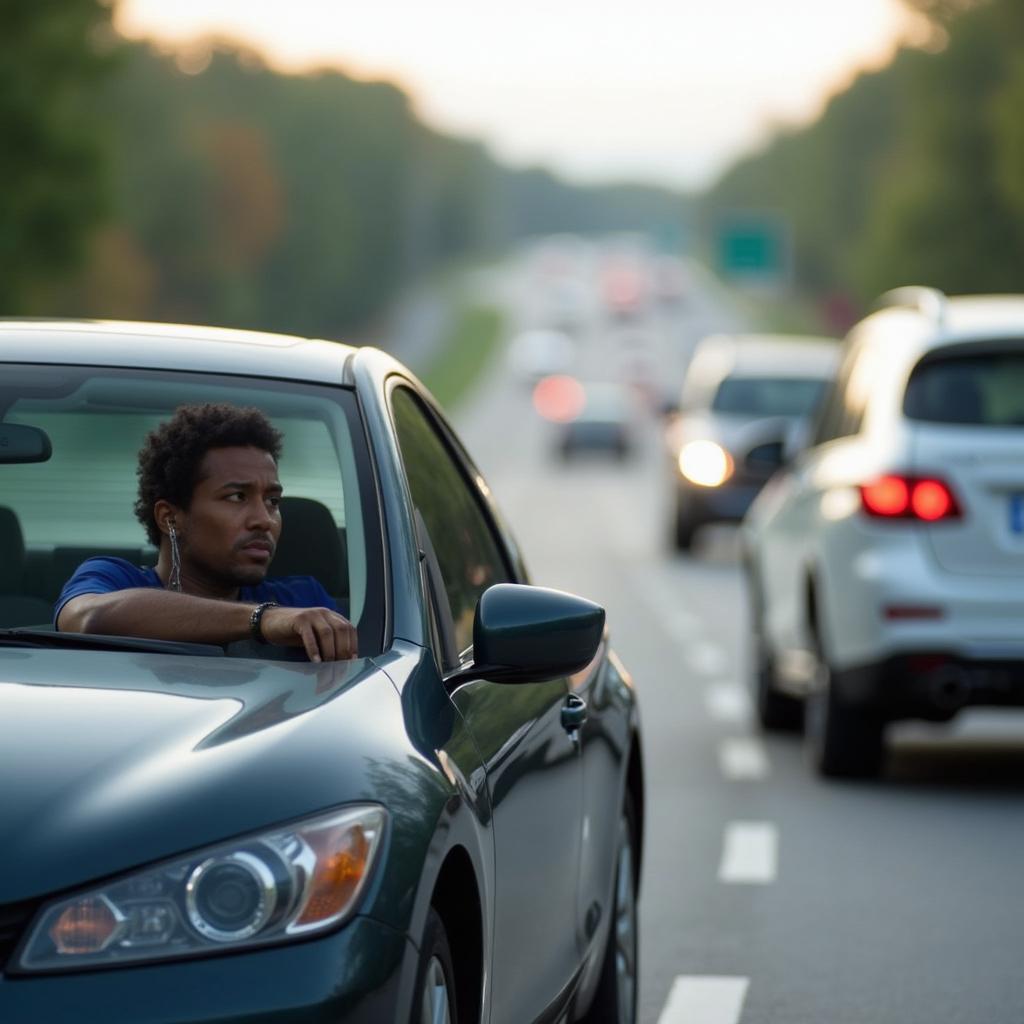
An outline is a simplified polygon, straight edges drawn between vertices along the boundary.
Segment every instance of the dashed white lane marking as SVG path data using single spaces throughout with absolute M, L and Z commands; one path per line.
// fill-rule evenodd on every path
M 728 667 L 728 662 L 723 648 L 717 644 L 707 641 L 700 641 L 692 645 L 687 652 L 687 660 L 690 668 L 697 673 L 708 676 L 720 675 L 724 673 Z
M 777 874 L 778 854 L 778 832 L 773 824 L 761 822 L 733 822 L 727 826 L 718 877 L 721 882 L 735 884 L 768 884 L 774 882 Z
M 750 700 L 744 688 L 733 683 L 720 682 L 709 685 L 705 692 L 705 706 L 708 713 L 714 720 L 731 725 L 748 725 L 751 718 L 751 707 Z
M 766 751 L 762 743 L 754 737 L 730 737 L 720 743 L 718 751 L 720 767 L 726 778 L 733 780 L 761 780 L 769 774 L 770 766 Z
M 709 976 L 677 976 L 674 982 L 667 1001 L 658 1019 L 658 1024 L 739 1024 L 749 984 L 749 978 L 743 977 Z
M 636 574 L 634 590 L 641 595 L 662 626 L 674 639 L 689 642 L 699 632 L 701 620 L 699 616 L 683 607 L 684 593 L 682 589 L 674 586 L 656 571 L 645 570 L 641 573 Z

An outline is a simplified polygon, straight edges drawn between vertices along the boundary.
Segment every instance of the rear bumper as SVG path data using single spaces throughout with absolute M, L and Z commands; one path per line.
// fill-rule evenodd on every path
M 366 918 L 358 918 L 337 933 L 322 939 L 232 955 L 74 973 L 24 976 L 0 975 L 0 1020 L 7 1024 L 70 1024 L 82 1021 L 101 1021 L 107 1024 L 307 1024 L 329 1020 L 338 1024 L 372 1024 L 409 1018 L 417 958 L 415 948 L 401 933 Z
M 885 528 L 869 523 L 847 521 L 830 524 L 824 545 L 825 561 L 815 579 L 822 589 L 826 647 L 833 666 L 845 670 L 852 666 L 876 665 L 901 656 L 944 654 L 969 664 L 1024 662 L 1024 592 L 1017 578 L 947 573 L 939 569 L 918 531 Z
M 832 684 L 843 703 L 874 711 L 888 719 L 922 718 L 940 721 L 949 719 L 958 711 L 968 706 L 1024 707 L 1024 658 L 984 657 L 965 657 L 956 653 L 931 650 L 894 656 L 877 663 L 834 672 Z

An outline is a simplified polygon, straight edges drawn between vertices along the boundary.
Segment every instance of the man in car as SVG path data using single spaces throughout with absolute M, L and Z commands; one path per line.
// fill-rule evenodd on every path
M 139 495 L 134 511 L 159 553 L 155 569 L 139 568 L 120 558 L 98 557 L 85 560 L 63 588 L 54 613 L 58 630 L 222 645 L 251 636 L 261 643 L 303 647 L 312 662 L 349 659 L 357 654 L 357 633 L 318 581 L 309 576 L 266 578 L 282 527 L 279 505 L 282 492 L 276 469 L 283 437 L 258 409 L 210 404 L 180 407 L 171 419 L 149 434 L 139 456 Z

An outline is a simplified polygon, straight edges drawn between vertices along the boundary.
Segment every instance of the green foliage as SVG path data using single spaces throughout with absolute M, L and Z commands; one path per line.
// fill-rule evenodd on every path
M 438 355 L 423 376 L 423 382 L 441 406 L 450 412 L 457 406 L 491 364 L 500 347 L 504 326 L 501 312 L 494 307 L 473 305 L 459 309 L 451 334 L 445 340 Z
M 927 283 L 952 292 L 1024 290 L 1024 119 L 1024 72 L 1019 54 L 1024 46 L 1024 16 L 1017 0 L 938 2 L 915 1 L 912 5 L 942 24 L 947 44 L 938 52 L 902 51 L 887 69 L 859 77 L 848 90 L 833 99 L 815 124 L 776 139 L 768 148 L 733 167 L 706 197 L 705 218 L 709 226 L 720 211 L 732 208 L 768 208 L 784 215 L 794 232 L 796 285 L 802 293 L 822 298 L 839 293 L 851 295 L 864 307 L 881 291 L 906 283 Z
M 101 0 L 4 0 L 0 5 L 0 235 L 0 313 L 11 314 L 26 310 L 31 292 L 46 287 L 55 275 L 66 272 L 81 258 L 84 236 L 102 214 L 104 194 L 98 125 L 93 104 L 97 83 L 111 65 L 112 41 L 109 6 Z
M 407 95 L 390 84 L 354 81 L 336 70 L 296 75 L 276 73 L 253 53 L 210 40 L 168 55 L 142 43 L 125 44 L 117 72 L 100 96 L 99 111 L 106 125 L 112 205 L 107 223 L 94 235 L 88 266 L 72 288 L 38 299 L 32 312 L 202 322 L 334 336 L 362 329 L 380 313 L 403 286 L 449 264 L 498 251 L 512 241 L 533 232 L 638 227 L 679 218 L 681 197 L 666 190 L 635 188 L 576 189 L 545 173 L 506 171 L 479 144 L 431 131 L 415 117 Z

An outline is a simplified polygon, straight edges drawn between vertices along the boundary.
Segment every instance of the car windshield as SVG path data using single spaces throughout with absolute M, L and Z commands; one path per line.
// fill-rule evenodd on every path
M 137 489 L 136 462 L 146 435 L 182 405 L 215 402 L 260 408 L 284 435 L 279 474 L 283 488 L 281 540 L 269 576 L 313 575 L 337 601 L 340 609 L 359 627 L 368 603 L 368 550 L 365 460 L 353 439 L 360 436 L 354 395 L 339 388 L 194 374 L 40 366 L 4 366 L 0 381 L 0 423 L 30 426 L 48 437 L 53 453 L 44 461 L 11 464 L 0 455 L 0 627 L 47 625 L 52 619 L 54 603 L 66 581 L 85 558 L 95 555 L 119 556 L 138 566 L 154 566 L 157 554 L 133 511 Z
M 1017 350 L 932 358 L 919 364 L 912 373 L 904 398 L 904 413 L 908 418 L 927 422 L 995 427 L 1024 427 L 1024 348 Z
M 749 416 L 806 416 L 812 412 L 822 395 L 826 384 L 825 380 L 811 378 L 744 377 L 730 376 L 722 380 L 715 394 L 711 407 L 713 412 Z

